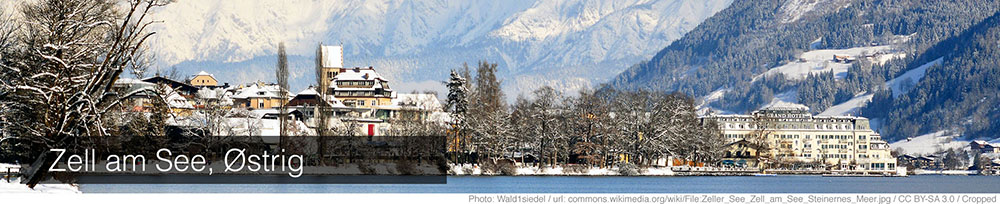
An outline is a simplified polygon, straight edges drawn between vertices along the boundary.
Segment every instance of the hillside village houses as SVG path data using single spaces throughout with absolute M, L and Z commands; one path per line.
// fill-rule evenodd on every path
M 118 80 L 115 87 L 124 92 L 143 90 L 154 90 L 161 86 L 168 92 L 165 99 L 176 121 L 196 117 L 199 109 L 245 110 L 238 114 L 229 114 L 236 129 L 259 129 L 258 135 L 278 135 L 277 130 L 275 121 L 281 116 L 278 109 L 283 106 L 287 108 L 286 117 L 296 125 L 313 129 L 317 127 L 316 111 L 323 111 L 331 116 L 329 124 L 337 126 L 353 125 L 360 134 L 372 136 L 385 135 L 391 126 L 391 120 L 401 119 L 414 120 L 431 120 L 443 123 L 448 117 L 443 111 L 443 106 L 435 94 L 429 93 L 398 94 L 390 86 L 389 80 L 383 77 L 372 67 L 360 67 L 346 68 L 343 64 L 343 48 L 339 46 L 321 46 L 322 72 L 321 79 L 326 87 L 319 89 L 314 85 L 298 92 L 284 91 L 284 97 L 280 87 L 275 83 L 256 82 L 231 86 L 227 83 L 221 84 L 212 74 L 202 71 L 181 81 L 157 75 L 139 80 L 126 78 Z M 139 94 L 129 99 L 132 111 L 148 111 L 154 99 L 148 94 Z M 253 123 L 247 121 L 248 117 L 257 121 Z M 320 91 L 324 92 L 325 98 L 320 98 Z
M 727 141 L 727 149 L 723 163 L 730 165 L 764 167 L 762 162 L 775 163 L 821 164 L 836 170 L 866 173 L 893 174 L 897 172 L 896 159 L 890 153 L 889 145 L 881 139 L 879 134 L 870 129 L 868 118 L 845 116 L 812 116 L 806 107 L 772 106 L 754 112 L 749 115 L 713 115 L 703 116 L 702 120 L 714 120 L 719 124 Z

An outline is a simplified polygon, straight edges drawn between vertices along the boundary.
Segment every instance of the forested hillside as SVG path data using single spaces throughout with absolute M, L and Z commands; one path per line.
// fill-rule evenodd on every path
M 949 128 L 962 133 L 967 139 L 988 138 L 996 138 L 1000 127 L 1000 60 L 1000 18 L 1000 12 L 972 27 L 960 35 L 944 41 L 933 47 L 918 57 L 919 61 L 927 61 L 942 58 L 941 66 L 933 66 L 927 69 L 925 78 L 914 85 L 914 89 L 895 98 L 889 96 L 875 97 L 866 112 L 870 115 L 878 117 L 885 116 L 887 122 L 882 131 L 899 135 L 914 135 Z
M 722 95 L 704 104 L 709 108 L 737 113 L 755 110 L 776 100 L 787 100 L 807 106 L 816 114 L 849 101 L 884 100 L 868 107 L 849 111 L 830 111 L 836 114 L 859 114 L 876 119 L 888 117 L 893 119 L 883 121 L 881 132 L 889 141 L 929 132 L 974 124 L 970 130 L 996 129 L 997 125 L 977 124 L 999 119 L 994 108 L 976 108 L 963 97 L 993 94 L 994 99 L 986 99 L 984 106 L 996 106 L 995 91 L 972 91 L 981 86 L 996 85 L 997 78 L 989 78 L 972 72 L 991 56 L 983 51 L 971 51 L 967 70 L 960 68 L 959 58 L 945 57 L 943 65 L 935 65 L 944 52 L 941 44 L 948 42 L 968 43 L 966 31 L 996 13 L 1000 7 L 1000 2 L 984 0 L 956 1 L 912 0 L 826 0 L 808 1 L 789 0 L 785 1 L 737 1 L 658 53 L 650 60 L 633 66 L 608 83 L 607 88 L 632 90 L 645 89 L 664 91 L 678 91 L 696 96 Z M 961 106 L 968 110 L 964 113 L 983 112 L 972 118 L 942 119 L 935 115 Z M 829 59 L 839 53 L 849 53 L 858 59 L 844 62 Z M 978 81 L 970 81 L 964 76 L 942 77 L 943 74 L 975 74 Z M 914 73 L 901 77 L 909 71 L 928 67 L 926 77 L 921 80 L 922 73 Z M 920 129 L 913 129 L 911 124 L 924 124 Z M 971 91 L 950 91 L 957 88 L 965 88 Z M 884 102 L 887 96 L 893 102 Z

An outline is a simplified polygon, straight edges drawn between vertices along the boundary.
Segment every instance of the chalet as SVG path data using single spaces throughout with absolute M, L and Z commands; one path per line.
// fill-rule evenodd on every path
M 1000 159 L 992 159 L 989 164 L 985 165 L 980 171 L 980 174 L 987 175 L 1000 175 Z
M 980 140 L 976 140 L 971 142 L 970 141 L 970 146 L 971 150 L 976 151 L 982 153 L 993 153 L 1000 152 L 1000 146 L 997 146 L 993 145 L 986 141 Z
M 188 78 L 187 82 L 192 85 L 198 87 L 208 87 L 212 88 L 219 87 L 217 79 L 213 75 L 203 71 L 200 72 Z
M 287 96 L 282 96 L 281 89 L 277 84 L 266 84 L 262 82 L 254 83 L 242 88 L 238 88 L 232 98 L 234 107 L 253 109 L 270 109 L 282 106 L 287 101 L 288 97 Z
M 334 96 L 347 106 L 360 107 L 375 109 L 379 106 L 390 105 L 395 93 L 389 86 L 388 81 L 384 78 L 371 67 L 365 68 L 356 67 L 352 69 L 344 69 L 331 79 L 332 80 L 328 88 L 327 93 Z
M 852 56 L 853 55 L 840 54 L 837 54 L 833 55 L 833 62 L 844 63 L 851 63 L 857 60 L 856 57 Z

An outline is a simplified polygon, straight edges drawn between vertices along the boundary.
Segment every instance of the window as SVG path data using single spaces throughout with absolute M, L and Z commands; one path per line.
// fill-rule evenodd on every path
M 365 100 L 359 100 L 359 104 L 360 106 L 364 106 L 365 104 Z

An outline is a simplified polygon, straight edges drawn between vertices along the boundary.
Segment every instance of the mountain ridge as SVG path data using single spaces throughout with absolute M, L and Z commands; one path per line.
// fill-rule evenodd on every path
M 260 71 L 270 64 L 265 58 L 272 56 L 278 42 L 285 42 L 294 64 L 308 65 L 318 43 L 343 45 L 345 49 L 345 66 L 374 66 L 395 82 L 421 84 L 442 80 L 449 69 L 458 68 L 465 62 L 472 63 L 482 60 L 499 63 L 507 95 L 515 95 L 545 85 L 553 85 L 566 92 L 603 82 L 629 65 L 648 57 L 671 41 L 678 38 L 714 13 L 728 6 L 731 0 L 695 1 L 667 0 L 593 1 L 539 1 L 523 0 L 502 2 L 454 1 L 292 1 L 278 3 L 266 1 L 248 1 L 237 4 L 202 1 L 178 1 L 156 12 L 157 18 L 167 20 L 157 27 L 156 46 L 151 50 L 158 50 L 158 66 L 161 71 L 175 65 L 182 73 L 195 73 L 204 69 L 217 73 L 223 81 L 239 82 L 235 76 L 247 66 Z M 313 73 L 292 66 L 292 71 L 302 72 L 301 78 L 293 79 L 293 89 L 305 88 Z M 443 86 L 416 88 L 443 91 Z M 210 18 L 201 17 L 202 12 Z

